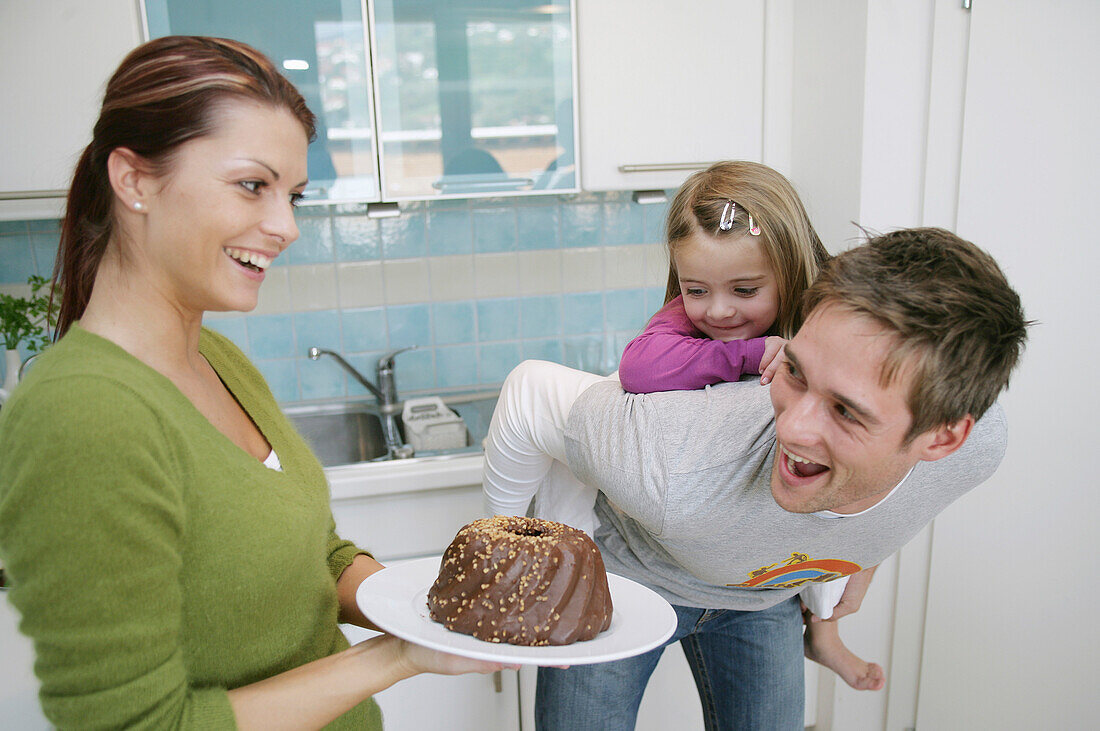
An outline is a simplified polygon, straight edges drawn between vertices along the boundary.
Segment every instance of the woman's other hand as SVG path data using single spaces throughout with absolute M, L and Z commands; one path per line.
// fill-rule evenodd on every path
M 434 650 L 403 640 L 397 640 L 401 643 L 399 649 L 399 662 L 405 666 L 411 675 L 422 673 L 432 673 L 446 675 L 456 675 L 468 673 L 477 673 L 486 674 L 506 669 L 518 669 L 520 665 L 499 663 L 462 657 Z

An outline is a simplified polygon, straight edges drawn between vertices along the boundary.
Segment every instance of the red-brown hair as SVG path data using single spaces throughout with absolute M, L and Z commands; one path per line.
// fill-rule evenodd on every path
M 84 312 L 90 297 L 99 265 L 115 226 L 113 210 L 114 196 L 107 172 L 107 159 L 115 148 L 126 147 L 141 156 L 154 171 L 165 172 L 180 145 L 213 132 L 218 106 L 232 100 L 245 100 L 290 111 L 301 123 L 310 141 L 315 138 L 315 119 L 301 95 L 262 53 L 243 43 L 225 39 L 188 36 L 169 36 L 147 42 L 129 53 L 108 82 L 92 141 L 84 150 L 74 171 L 62 224 L 59 251 L 53 274 L 54 290 L 61 295 L 55 339 L 61 337 Z

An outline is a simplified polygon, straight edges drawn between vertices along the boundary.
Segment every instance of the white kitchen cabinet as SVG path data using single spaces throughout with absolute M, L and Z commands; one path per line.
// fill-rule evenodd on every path
M 573 27 L 570 3 L 546 3 L 541 0 L 421 0 L 376 0 L 366 3 L 325 0 L 304 3 L 287 0 L 227 3 L 216 0 L 145 0 L 150 37 L 174 33 L 227 36 L 255 45 L 278 63 L 318 116 L 318 138 L 310 147 L 308 203 L 409 200 L 575 192 Z
M 723 159 L 763 160 L 765 0 L 700 0 L 672 5 L 660 0 L 577 0 L 578 87 L 582 188 L 591 191 L 677 188 L 691 171 Z
M 134 0 L 52 0 L 48 3 L 19 0 L 0 3 L 0 28 L 4 37 L 0 45 L 0 63 L 5 70 L 0 83 L 0 95 L 5 107 L 4 132 L 0 139 L 0 218 L 13 219 L 60 215 L 63 196 L 80 153 L 90 140 L 106 82 L 125 54 L 140 42 L 140 21 Z
M 366 4 L 324 0 L 305 3 L 288 0 L 266 0 L 259 2 L 221 2 L 217 0 L 144 0 L 150 39 L 175 34 L 226 37 L 246 43 L 264 52 L 286 78 L 294 84 L 316 116 L 317 137 L 309 147 L 307 168 L 309 181 L 303 203 L 373 202 L 380 200 L 373 103 L 371 54 L 367 41 Z
M 4 592 L 0 590 L 0 728 L 19 729 L 23 731 L 43 731 L 51 727 L 42 713 L 38 700 L 39 683 L 33 673 L 34 650 L 31 640 L 18 632 L 19 614 L 7 601 Z
M 400 564 L 401 559 L 441 554 L 462 526 L 482 516 L 481 478 L 483 459 L 481 453 L 448 458 L 353 465 L 326 469 L 331 486 L 333 512 L 338 534 L 372 551 L 379 560 L 388 565 Z M 383 712 L 387 731 L 417 731 L 428 728 L 518 731 L 520 722 L 518 679 L 515 670 L 486 675 L 472 674 L 454 677 L 425 674 L 406 680 L 375 696 Z M 358 627 L 344 625 L 344 632 L 354 644 L 376 634 Z
M 1097 263 L 1093 199 L 1098 186 L 1100 104 L 1096 92 L 1100 82 L 1100 6 L 1092 0 L 1039 3 L 1005 0 L 975 3 L 957 68 L 966 85 L 955 121 L 954 158 L 958 163 L 957 232 L 991 252 L 1019 293 L 1027 316 L 1036 320 L 1022 362 L 1002 400 L 1008 416 L 1008 448 L 1003 462 L 988 484 L 974 490 L 936 520 L 927 585 L 927 620 L 923 635 L 916 728 L 1095 729 L 1100 708 L 1094 682 L 1100 673 L 1100 632 L 1095 618 L 1100 574 L 1088 558 L 1095 548 L 1100 497 L 1087 457 L 1095 448 L 1100 400 L 1091 367 L 1100 353 L 1090 328 L 1100 307 L 1095 285 Z
M 535 0 L 417 0 L 374 0 L 371 4 L 372 51 L 375 69 L 383 195 L 385 200 L 565 192 L 575 192 L 573 30 L 571 3 Z

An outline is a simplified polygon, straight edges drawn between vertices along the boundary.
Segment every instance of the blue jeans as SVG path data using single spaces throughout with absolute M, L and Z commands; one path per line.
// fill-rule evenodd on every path
M 674 606 L 678 620 L 677 630 L 664 646 L 679 640 L 697 683 L 706 731 L 730 729 L 772 731 L 803 730 L 805 694 L 803 669 L 802 620 L 797 596 L 764 611 L 712 610 Z M 567 669 L 539 668 L 535 710 L 537 731 L 629 731 L 634 729 L 644 690 L 665 646 L 640 655 L 608 663 L 574 666 Z

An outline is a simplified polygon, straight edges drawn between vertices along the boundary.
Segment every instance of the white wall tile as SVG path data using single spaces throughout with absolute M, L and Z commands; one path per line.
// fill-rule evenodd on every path
M 289 275 L 290 297 L 294 306 L 294 312 L 328 309 L 335 309 L 338 305 L 336 271 L 334 264 L 318 264 L 316 265 L 298 265 L 287 267 Z
M 543 250 L 539 251 L 520 252 L 518 256 L 519 274 L 519 293 L 525 296 L 533 295 L 556 294 L 562 292 L 562 250 Z
M 385 285 L 385 304 L 408 304 L 428 301 L 430 297 L 430 286 L 428 261 L 424 258 L 387 261 L 382 262 L 382 272 Z
M 477 297 L 491 297 L 510 296 L 519 294 L 518 279 L 518 254 L 512 253 L 480 254 L 474 258 L 475 280 L 475 289 Z
M 643 286 L 649 287 L 654 286 L 664 287 L 667 283 L 669 266 L 669 256 L 667 247 L 663 244 L 649 244 L 644 246 L 634 248 L 640 251 L 645 263 Z
M 0 285 L 0 293 L 19 298 L 29 298 L 31 295 L 31 289 L 30 285 L 22 283 L 5 283 Z M 41 293 L 46 290 L 40 290 Z
M 339 303 L 341 308 L 354 308 L 378 306 L 384 304 L 383 271 L 381 262 L 370 261 L 368 262 L 358 262 L 342 263 L 337 265 L 337 280 L 339 291 Z
M 563 260 L 563 292 L 583 292 L 603 289 L 603 262 L 602 249 L 594 247 L 574 248 L 562 250 Z
M 603 248 L 606 288 L 611 289 L 617 289 L 636 288 L 646 286 L 646 267 L 642 247 L 638 246 L 615 246 Z
M 294 309 L 290 291 L 289 267 L 272 267 L 266 270 L 264 281 L 260 287 L 257 307 L 249 314 L 280 314 L 290 312 Z
M 449 301 L 471 299 L 475 297 L 476 291 L 474 281 L 474 255 L 460 255 L 456 256 L 436 256 L 430 258 L 431 301 Z

